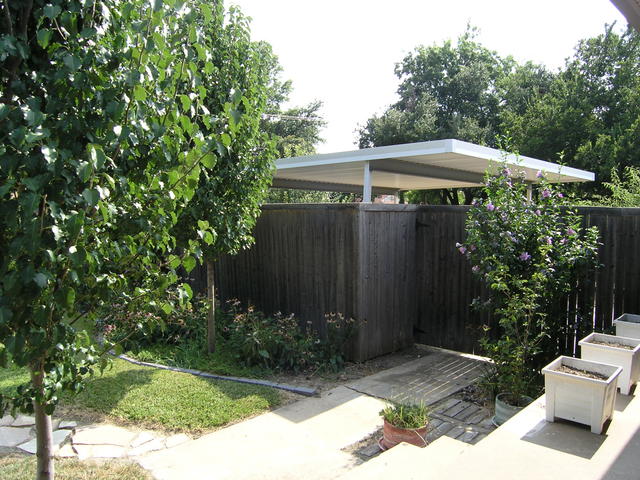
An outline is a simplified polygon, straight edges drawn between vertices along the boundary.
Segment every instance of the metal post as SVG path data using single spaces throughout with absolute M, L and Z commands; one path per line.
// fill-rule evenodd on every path
M 364 173 L 363 190 L 363 194 L 362 203 L 372 203 L 372 195 L 371 174 L 369 161 L 366 161 L 364 165 Z

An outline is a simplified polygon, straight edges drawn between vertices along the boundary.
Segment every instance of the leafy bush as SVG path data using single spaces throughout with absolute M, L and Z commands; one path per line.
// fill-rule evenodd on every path
M 497 389 L 517 395 L 527 394 L 536 383 L 540 366 L 556 356 L 564 343 L 565 338 L 578 330 L 579 317 L 567 318 L 566 303 L 561 301 L 575 284 L 581 270 L 595 267 L 597 262 L 598 232 L 596 228 L 582 229 L 580 216 L 568 207 L 566 199 L 561 192 L 545 181 L 544 174 L 538 171 L 540 182 L 537 203 L 527 201 L 526 192 L 527 186 L 523 179 L 513 178 L 511 170 L 504 165 L 496 176 L 487 175 L 483 198 L 474 200 L 466 221 L 467 237 L 465 244 L 457 244 L 459 251 L 468 258 L 472 265 L 472 271 L 486 283 L 492 293 L 489 306 L 498 322 L 498 339 L 491 337 L 488 326 L 482 343 L 487 355 L 495 361 Z M 564 305 L 564 314 L 559 310 L 558 305 Z
M 222 335 L 232 346 L 239 361 L 249 366 L 258 365 L 273 369 L 300 371 L 313 368 L 318 369 L 326 368 L 338 370 L 343 367 L 345 360 L 345 350 L 348 342 L 354 334 L 356 329 L 354 319 L 346 319 L 340 314 L 327 314 L 326 335 L 322 336 L 312 328 L 311 322 L 307 322 L 305 328 L 301 328 L 297 319 L 292 315 L 275 314 L 271 317 L 267 316 L 251 307 L 243 311 L 238 301 L 230 301 L 228 305 L 227 314 L 222 326 Z
M 414 429 L 421 428 L 427 425 L 429 418 L 429 410 L 424 404 L 414 405 L 410 405 L 398 403 L 392 403 L 387 405 L 384 409 L 380 411 L 380 415 L 389 423 L 399 428 Z
M 188 341 L 200 342 L 206 336 L 206 317 L 208 305 L 205 298 L 200 297 L 167 315 L 162 312 L 134 310 L 130 310 L 123 304 L 112 304 L 103 310 L 103 314 L 98 322 L 98 330 L 104 334 L 106 339 L 127 349 L 137 350 L 141 347 L 160 344 L 177 345 Z M 169 299 L 174 295 L 170 292 Z

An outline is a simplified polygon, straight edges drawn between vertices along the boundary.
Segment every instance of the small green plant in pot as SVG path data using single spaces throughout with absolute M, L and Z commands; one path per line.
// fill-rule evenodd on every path
M 566 338 L 581 328 L 578 315 L 574 315 L 575 323 L 568 324 L 566 311 L 566 296 L 577 283 L 576 278 L 583 269 L 595 268 L 597 263 L 598 233 L 596 228 L 582 229 L 580 216 L 568 206 L 565 196 L 547 182 L 542 172 L 538 172 L 537 179 L 540 183 L 536 202 L 527 199 L 527 185 L 523 174 L 519 175 L 504 164 L 495 166 L 493 175 L 487 175 L 482 198 L 475 199 L 468 213 L 466 225 L 467 237 L 465 243 L 455 246 L 471 262 L 473 272 L 486 284 L 490 293 L 488 301 L 484 302 L 496 324 L 485 328 L 485 335 L 481 342 L 485 354 L 493 360 L 493 373 L 486 382 L 497 392 L 495 424 L 500 424 L 532 400 L 529 396 L 539 394 L 543 378 L 539 374 L 540 368 L 561 353 Z M 559 306 L 565 306 L 563 315 Z
M 390 403 L 380 413 L 384 420 L 383 431 L 383 436 L 379 443 L 382 450 L 386 450 L 393 447 L 399 443 L 404 442 L 420 447 L 426 446 L 426 436 L 428 428 L 429 416 L 428 408 L 423 404 L 415 405 L 400 403 Z

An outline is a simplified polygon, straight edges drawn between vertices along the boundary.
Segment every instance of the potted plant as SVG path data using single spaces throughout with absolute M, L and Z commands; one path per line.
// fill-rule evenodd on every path
M 593 433 L 600 434 L 606 419 L 612 418 L 618 378 L 622 371 L 622 367 L 571 357 L 561 356 L 542 369 L 545 378 L 546 420 L 553 423 L 556 417 L 588 425 Z
M 602 334 L 594 332 L 578 342 L 581 347 L 581 358 L 588 360 L 595 361 L 622 367 L 623 369 L 618 379 L 618 384 L 621 394 L 628 395 L 632 385 L 636 383 L 640 377 L 640 339 Z
M 470 261 L 473 273 L 487 285 L 489 296 L 473 304 L 488 307 L 493 324 L 485 328 L 485 335 L 481 342 L 485 354 L 493 360 L 494 373 L 489 382 L 497 395 L 495 423 L 499 425 L 531 401 L 530 396 L 541 392 L 540 368 L 557 355 L 567 333 L 577 326 L 565 324 L 563 316 L 554 314 L 557 306 L 571 289 L 579 269 L 590 268 L 597 263 L 598 233 L 596 229 L 582 229 L 580 216 L 569 208 L 562 210 L 567 204 L 565 196 L 546 181 L 541 171 L 537 176 L 540 183 L 535 203 L 527 194 L 528 187 L 523 173 L 517 173 L 516 168 L 503 165 L 492 168 L 493 175 L 487 174 L 482 196 L 474 200 L 466 218 L 466 241 L 455 246 Z
M 640 315 L 634 314 L 630 314 L 626 313 L 612 321 L 616 328 L 616 335 L 619 336 L 631 338 L 640 338 Z
M 420 447 L 427 446 L 426 437 L 429 419 L 428 409 L 424 404 L 414 405 L 399 403 L 390 403 L 380 413 L 384 420 L 383 431 L 383 436 L 379 443 L 381 449 L 384 450 L 391 448 L 401 442 L 405 442 Z

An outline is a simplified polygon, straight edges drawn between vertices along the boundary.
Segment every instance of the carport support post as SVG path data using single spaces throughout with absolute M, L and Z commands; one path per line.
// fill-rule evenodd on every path
M 530 183 L 528 183 L 526 193 L 528 202 L 530 203 L 532 202 L 533 192 L 532 184 Z
M 363 194 L 362 203 L 371 203 L 372 199 L 372 192 L 371 177 L 370 162 L 366 161 L 364 164 L 364 171 L 363 190 Z

